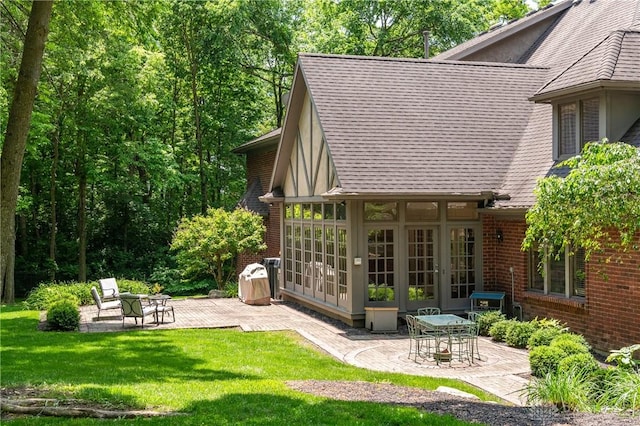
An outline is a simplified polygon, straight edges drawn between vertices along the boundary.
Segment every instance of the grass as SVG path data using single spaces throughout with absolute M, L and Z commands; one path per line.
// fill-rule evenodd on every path
M 494 398 L 460 381 L 370 371 L 343 364 L 316 350 L 293 332 L 244 332 L 226 329 L 199 329 L 136 331 L 105 333 L 50 332 L 37 331 L 39 312 L 22 310 L 18 305 L 2 306 L 0 313 L 0 383 L 2 387 L 30 386 L 45 389 L 54 397 L 64 391 L 74 397 L 108 404 L 116 408 L 130 407 L 182 413 L 179 418 L 171 417 L 114 421 L 118 424 L 168 425 L 178 423 L 183 425 L 226 424 L 268 425 L 288 423 L 294 425 L 348 424 L 353 425 L 406 425 L 419 424 L 442 425 L 468 425 L 450 416 L 437 416 L 411 408 L 372 403 L 335 401 L 290 390 L 284 383 L 288 380 L 305 380 L 310 379 L 382 382 L 433 390 L 440 385 L 454 387 L 477 395 L 484 400 Z M 61 419 L 41 417 L 23 417 L 5 422 L 12 425 L 85 424 L 101 424 L 105 421 L 86 419 Z

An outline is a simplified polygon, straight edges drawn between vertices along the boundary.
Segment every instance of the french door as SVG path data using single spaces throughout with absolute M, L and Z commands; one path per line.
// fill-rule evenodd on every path
M 438 291 L 440 287 L 438 231 L 438 227 L 419 227 L 407 229 L 407 267 L 408 279 L 407 310 L 414 311 L 421 307 L 430 306 L 437 307 L 439 299 Z
M 442 305 L 443 310 L 463 310 L 469 307 L 469 297 L 481 280 L 481 267 L 480 226 L 448 226 L 447 231 L 448 244 L 446 248 L 447 252 L 448 268 L 442 271 L 443 282 Z

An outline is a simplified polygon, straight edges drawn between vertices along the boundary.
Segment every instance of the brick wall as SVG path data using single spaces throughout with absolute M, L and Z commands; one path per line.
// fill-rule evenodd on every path
M 572 331 L 583 334 L 595 349 L 604 352 L 640 342 L 640 253 L 626 254 L 616 262 L 605 262 L 613 253 L 607 252 L 593 256 L 587 268 L 586 299 L 570 299 L 532 292 L 527 292 L 528 276 L 528 255 L 519 249 L 525 234 L 526 226 L 524 219 L 515 217 L 506 218 L 486 215 L 483 219 L 483 275 L 486 290 L 506 291 L 507 313 L 511 313 L 512 281 L 510 267 L 513 267 L 514 298 L 523 308 L 524 319 L 539 317 L 555 318 L 566 323 Z M 503 240 L 498 242 L 496 235 L 498 230 L 502 230 Z M 640 234 L 637 243 L 640 245 Z
M 280 210 L 279 205 L 274 205 L 269 207 L 269 216 L 264 218 L 264 224 L 266 228 L 265 241 L 267 245 L 267 249 L 261 253 L 255 254 L 242 254 L 238 256 L 236 270 L 238 275 L 249 263 L 261 263 L 263 258 L 268 257 L 280 257 Z M 246 157 L 247 165 L 247 182 L 251 183 L 255 178 L 259 178 L 262 186 L 263 193 L 268 193 L 272 171 L 275 160 L 277 147 L 267 152 L 249 152 Z

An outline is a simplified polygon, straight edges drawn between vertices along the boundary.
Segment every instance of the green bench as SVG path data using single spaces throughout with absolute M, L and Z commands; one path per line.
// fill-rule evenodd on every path
M 478 292 L 474 291 L 470 296 L 470 312 L 493 310 L 498 310 L 504 313 L 504 304 L 505 292 L 487 291 L 480 291 Z

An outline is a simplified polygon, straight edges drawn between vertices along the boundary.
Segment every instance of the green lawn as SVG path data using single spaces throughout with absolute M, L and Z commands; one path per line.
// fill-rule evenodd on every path
M 183 413 L 178 417 L 109 421 L 118 424 L 166 424 L 201 425 L 246 424 L 250 425 L 281 424 L 318 424 L 405 425 L 418 424 L 441 425 L 467 425 L 450 417 L 434 416 L 414 409 L 381 404 L 345 402 L 312 396 L 287 389 L 284 381 L 312 379 L 333 380 L 358 380 L 390 383 L 433 389 L 440 385 L 455 387 L 487 399 L 492 397 L 458 381 L 369 371 L 343 364 L 315 350 L 300 337 L 290 332 L 253 332 L 219 329 L 133 331 L 112 333 L 42 332 L 37 330 L 39 312 L 22 310 L 19 306 L 3 306 L 0 312 L 0 359 L 2 387 L 35 386 L 49 390 L 52 396 L 61 391 L 71 393 L 73 397 L 112 404 L 113 408 L 134 408 Z M 103 424 L 106 420 L 39 418 L 30 417 L 11 420 L 8 424 Z

